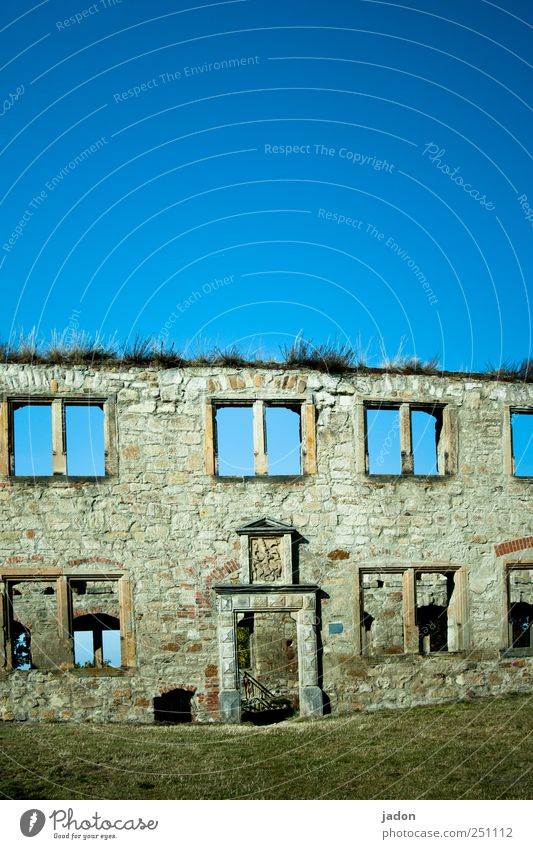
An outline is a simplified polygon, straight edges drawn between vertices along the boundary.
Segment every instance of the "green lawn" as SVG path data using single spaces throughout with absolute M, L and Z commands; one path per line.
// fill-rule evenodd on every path
M 532 769 L 533 697 L 519 696 L 450 705 L 325 718 L 317 721 L 292 720 L 275 726 L 149 726 L 4 723 L 0 730 L 0 792 L 7 798 L 58 799 L 244 799 L 382 799 L 395 798 L 418 799 L 530 799 L 533 791 Z

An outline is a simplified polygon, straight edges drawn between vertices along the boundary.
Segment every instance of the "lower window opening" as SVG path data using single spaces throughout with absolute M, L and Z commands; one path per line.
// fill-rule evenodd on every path
M 533 649 L 533 568 L 514 568 L 509 570 L 509 645 L 515 649 Z
M 515 648 L 533 648 L 532 643 L 533 631 L 532 627 L 533 621 L 533 605 L 526 603 L 518 603 L 511 606 L 510 615 L 510 623 L 512 631 L 512 646 Z
M 362 652 L 366 655 L 389 655 L 404 653 L 404 628 L 402 604 L 402 592 L 403 584 L 402 573 L 397 573 L 363 573 L 361 587 L 363 609 L 362 614 Z
M 74 652 L 74 662 L 76 667 L 81 668 L 106 667 L 117 668 L 121 666 L 120 634 L 120 623 L 118 618 L 104 614 L 88 614 L 75 618 L 73 626 Z
M 31 647 L 31 631 L 19 622 L 12 622 L 12 665 L 14 669 L 23 670 L 28 670 L 32 668 Z
M 416 572 L 416 623 L 418 627 L 419 641 L 419 650 L 421 654 L 428 654 L 434 652 L 452 651 L 457 649 L 454 624 L 449 612 L 455 588 L 455 577 L 453 572 Z

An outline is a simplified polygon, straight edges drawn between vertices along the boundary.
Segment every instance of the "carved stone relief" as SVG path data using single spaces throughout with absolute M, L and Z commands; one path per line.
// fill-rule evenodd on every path
M 251 575 L 251 579 L 252 583 L 267 583 L 281 580 L 283 570 L 282 568 L 281 537 L 253 537 L 250 541 Z

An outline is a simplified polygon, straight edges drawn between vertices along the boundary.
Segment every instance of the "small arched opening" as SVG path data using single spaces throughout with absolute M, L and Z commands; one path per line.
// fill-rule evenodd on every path
M 177 688 L 153 698 L 154 716 L 154 721 L 161 723 L 188 723 L 192 722 L 192 708 L 191 704 L 193 692 L 181 688 Z

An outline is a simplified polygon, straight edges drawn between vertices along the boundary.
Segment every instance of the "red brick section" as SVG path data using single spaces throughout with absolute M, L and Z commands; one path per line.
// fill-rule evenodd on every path
M 67 561 L 67 566 L 75 566 L 87 563 L 95 563 L 107 565 L 111 565 L 121 567 L 124 565 L 119 562 L 106 558 L 95 556 L 90 557 L 78 559 L 72 559 Z
M 238 560 L 232 559 L 217 567 L 208 574 L 205 579 L 205 590 L 196 593 L 196 603 L 199 608 L 207 609 L 211 609 L 211 587 L 214 582 L 223 580 L 228 575 L 234 573 L 240 569 Z
M 205 695 L 203 698 L 199 697 L 199 701 L 203 703 L 202 705 L 214 720 L 219 718 L 219 698 L 218 675 L 218 669 L 214 664 L 210 664 L 204 669 L 205 679 Z
M 533 548 L 533 536 L 528 536 L 494 545 L 496 556 L 501 556 L 529 548 Z
M 184 690 L 190 692 L 194 694 L 196 690 L 196 686 L 186 685 L 181 683 L 178 684 L 167 686 L 163 689 L 160 690 L 160 695 L 164 695 L 171 692 L 175 689 L 179 689 Z
M 32 563 L 36 562 L 43 563 L 45 559 L 41 556 L 35 555 L 28 556 L 20 555 L 18 556 L 12 556 L 5 559 L 4 562 L 5 565 L 20 564 L 25 562 Z M 55 566 L 56 565 L 56 561 L 52 561 L 52 565 Z

